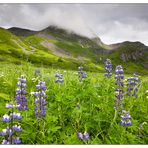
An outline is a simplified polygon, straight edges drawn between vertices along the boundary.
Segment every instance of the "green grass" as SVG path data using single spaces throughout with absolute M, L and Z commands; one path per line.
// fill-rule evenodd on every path
M 15 96 L 16 84 L 21 74 L 24 74 L 27 79 L 27 87 L 26 89 L 28 93 L 27 96 L 29 106 L 29 110 L 21 113 L 23 117 L 22 121 L 19 122 L 23 129 L 23 132 L 18 134 L 21 138 L 23 144 L 147 144 L 148 140 L 147 138 L 148 132 L 148 124 L 144 124 L 143 129 L 139 129 L 140 124 L 144 122 L 148 122 L 147 107 L 148 101 L 146 91 L 148 89 L 148 85 L 147 77 L 141 75 L 141 82 L 143 82 L 139 86 L 138 98 L 130 97 L 125 97 L 123 102 L 123 106 L 125 110 L 129 110 L 132 117 L 132 121 L 133 125 L 130 127 L 124 127 L 120 125 L 119 126 L 120 118 L 118 115 L 115 119 L 115 111 L 114 107 L 115 93 L 114 91 L 116 87 L 114 84 L 114 76 L 110 79 L 104 78 L 103 73 L 87 72 L 88 77 L 83 83 L 79 82 L 78 78 L 77 71 L 65 70 L 59 70 L 63 75 L 64 83 L 58 84 L 54 82 L 55 78 L 54 76 L 57 69 L 40 67 L 36 67 L 28 63 L 22 65 L 6 64 L 0 64 L 0 114 L 1 119 L 3 115 L 9 111 L 5 108 L 5 104 L 12 100 Z M 38 122 L 34 115 L 34 96 L 30 93 L 36 91 L 35 86 L 37 83 L 38 79 L 45 81 L 47 88 L 46 93 L 47 95 L 46 100 L 47 114 L 45 118 L 38 124 Z M 85 132 L 85 131 L 89 132 L 90 136 L 90 140 L 88 142 L 84 142 L 78 139 L 76 135 L 77 132 Z M 34 77 L 34 72 L 36 68 L 39 68 L 41 72 L 41 77 Z M 0 131 L 7 126 L 7 123 L 0 122 Z M 125 78 L 131 76 L 131 74 L 125 74 Z M 4 138 L 0 135 L 0 142 Z M 80 109 L 77 108 L 78 102 L 80 106 Z M 33 82 L 32 78 L 36 79 Z M 126 90 L 126 84 L 124 89 Z
M 41 65 L 45 67 L 55 68 L 62 69 L 76 70 L 79 65 L 83 65 L 85 67 L 86 71 L 101 72 L 102 72 L 104 68 L 104 64 L 103 62 L 106 58 L 110 58 L 111 59 L 113 64 L 113 68 L 118 65 L 120 64 L 123 66 L 126 73 L 132 73 L 136 72 L 143 75 L 148 75 L 148 71 L 145 67 L 144 69 L 143 63 L 147 63 L 145 58 L 140 58 L 140 60 L 136 61 L 137 62 L 133 61 L 124 62 L 120 60 L 120 56 L 122 52 L 124 52 L 129 53 L 134 51 L 134 49 L 139 50 L 141 50 L 141 44 L 138 43 L 134 44 L 125 44 L 122 48 L 117 51 L 119 52 L 114 52 L 110 54 L 104 54 L 100 51 L 104 49 L 97 48 L 95 42 L 93 48 L 93 42 L 90 42 L 92 41 L 85 38 L 85 39 L 77 35 L 64 34 L 64 30 L 56 30 L 59 32 L 53 31 L 54 32 L 49 32 L 49 34 L 55 36 L 55 40 L 48 39 L 48 37 L 40 37 L 36 35 L 34 35 L 26 37 L 19 37 L 11 33 L 7 30 L 0 28 L 0 62 L 9 64 L 13 63 L 17 65 L 23 64 L 28 62 L 34 65 L 35 66 L 39 66 Z M 41 44 L 45 41 L 53 44 L 56 46 L 66 52 L 66 54 L 68 54 L 71 56 L 64 56 L 64 57 L 57 55 Z M 148 55 L 145 49 L 142 49 L 144 50 L 144 55 Z M 83 46 L 81 45 L 80 41 L 84 41 Z M 104 60 L 100 61 L 100 56 Z

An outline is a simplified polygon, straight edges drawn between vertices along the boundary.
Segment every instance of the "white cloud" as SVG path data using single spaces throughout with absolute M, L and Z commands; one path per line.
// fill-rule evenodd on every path
M 34 30 L 40 30 L 45 28 L 51 25 L 57 25 L 62 27 L 76 32 L 77 33 L 91 37 L 96 33 L 102 40 L 102 41 L 108 44 L 120 42 L 128 40 L 131 41 L 140 41 L 148 45 L 147 36 L 148 36 L 148 32 L 147 28 L 148 24 L 148 4 L 0 4 L 0 26 L 5 27 L 19 27 L 26 28 Z

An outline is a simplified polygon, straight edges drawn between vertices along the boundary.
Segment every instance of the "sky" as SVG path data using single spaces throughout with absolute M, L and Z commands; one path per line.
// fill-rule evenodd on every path
M 0 27 L 8 28 L 11 27 L 17 27 L 29 29 L 34 30 L 41 30 L 51 25 L 55 25 L 72 31 L 81 35 L 89 37 L 94 37 L 99 36 L 104 43 L 109 44 L 117 43 L 125 41 L 139 41 L 148 46 L 148 4 L 116 4 L 110 3 L 112 4 L 75 4 L 46 4 L 40 3 L 42 4 L 4 4 L 0 3 Z

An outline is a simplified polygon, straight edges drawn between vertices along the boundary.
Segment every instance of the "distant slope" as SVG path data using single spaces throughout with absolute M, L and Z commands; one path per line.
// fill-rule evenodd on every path
M 40 31 L 33 31 L 14 27 L 7 30 L 0 27 L 0 61 L 7 62 L 19 63 L 24 62 L 30 62 L 37 65 L 41 65 L 42 64 L 46 66 L 50 66 L 60 68 L 71 69 L 75 69 L 81 64 L 85 66 L 86 70 L 97 71 L 103 71 L 103 63 L 106 58 L 111 58 L 114 67 L 119 64 L 124 65 L 126 72 L 133 71 L 131 72 L 147 73 L 148 68 L 147 64 L 148 58 L 148 47 L 143 44 L 139 42 L 125 42 L 116 44 L 108 45 L 104 44 L 99 37 L 93 38 L 93 39 L 83 36 L 74 33 L 54 26 L 50 26 Z

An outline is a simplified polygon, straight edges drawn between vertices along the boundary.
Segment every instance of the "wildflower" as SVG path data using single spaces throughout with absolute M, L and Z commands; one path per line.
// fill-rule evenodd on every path
M 10 140 L 5 140 L 5 138 L 2 142 L 3 145 L 7 145 L 10 144 Z
M 22 118 L 20 114 L 21 113 L 17 113 L 13 112 L 14 108 L 14 106 L 11 102 L 9 105 L 11 104 L 12 109 L 13 108 L 11 113 L 9 114 L 11 115 L 6 114 L 3 116 L 2 121 L 3 122 L 10 122 L 9 125 L 10 126 L 5 129 L 2 129 L 2 132 L 0 132 L 0 136 L 4 136 L 5 138 L 4 140 L 3 138 L 2 144 L 19 144 L 14 140 L 11 139 L 17 139 L 14 137 L 16 134 L 16 132 L 21 132 L 22 130 L 21 126 L 15 125 L 17 124 L 13 125 L 13 120 L 16 119 L 21 120 Z M 8 105 L 9 104 L 5 105 L 8 106 Z
M 22 115 L 21 117 L 20 113 L 16 113 L 14 112 L 10 114 L 10 116 L 11 118 L 21 120 L 22 119 Z
M 83 138 L 83 134 L 80 132 L 78 132 L 77 135 L 78 138 L 82 140 Z
M 10 117 L 8 114 L 5 114 L 2 119 L 2 122 L 9 122 L 11 118 Z
M 78 139 L 83 140 L 84 140 L 88 141 L 90 136 L 89 135 L 86 131 L 84 133 L 78 132 L 77 135 Z
M 124 77 L 123 73 L 124 73 L 123 69 L 121 65 L 118 65 L 115 70 L 115 75 L 116 73 L 115 78 L 116 80 L 115 85 L 117 85 L 117 88 L 115 90 L 116 95 L 115 93 L 116 100 L 114 101 L 115 103 L 115 107 L 113 108 L 118 108 L 122 107 L 121 103 L 122 105 L 122 100 L 124 96 L 124 92 L 123 88 L 124 86 L 124 82 L 123 81 Z
M 22 130 L 21 126 L 13 125 L 12 128 L 14 131 L 21 132 Z
M 79 67 L 78 68 L 78 73 L 80 82 L 84 80 L 86 77 L 87 79 L 87 76 L 86 72 L 83 71 L 83 67 L 81 66 Z
M 43 117 L 45 117 L 46 113 L 46 109 L 45 104 L 46 106 L 46 99 L 45 101 L 46 96 L 45 89 L 46 91 L 46 87 L 45 82 L 39 81 L 38 80 L 38 85 L 36 85 L 37 92 L 34 93 L 34 96 L 37 97 L 34 102 L 36 106 L 34 109 L 35 111 L 35 116 L 39 119 Z
M 63 77 L 63 75 L 58 72 L 56 72 L 55 77 L 58 78 L 54 81 L 57 83 L 63 83 L 64 82 Z
M 6 136 L 8 132 L 7 129 L 2 129 L 2 132 L 0 134 L 2 136 Z
M 19 82 L 18 81 L 17 86 L 20 87 L 16 89 L 16 95 L 14 99 L 17 101 L 18 106 L 17 107 L 20 111 L 27 110 L 28 110 L 28 108 L 27 99 L 25 95 L 27 94 L 27 91 L 25 90 L 26 86 L 26 79 L 22 74 L 21 78 L 18 78 Z
M 120 117 L 121 117 L 121 121 L 120 124 L 124 126 L 131 126 L 132 124 L 132 118 L 129 113 L 129 111 L 124 111 L 123 109 L 122 114 Z
M 110 59 L 106 59 L 105 63 L 105 67 L 106 73 L 103 75 L 106 77 L 111 77 L 112 75 L 111 70 L 112 72 L 112 64 Z
M 138 97 L 137 93 L 138 91 L 138 87 L 137 89 L 138 82 L 139 80 L 138 75 L 134 74 L 134 76 L 127 79 L 127 95 L 130 96 L 131 96 L 131 95 L 136 97 L 137 98 Z
M 14 138 L 13 139 L 13 143 L 16 144 L 20 144 L 21 142 L 20 138 L 18 137 Z
M 89 139 L 89 135 L 85 130 L 84 134 L 84 138 L 87 142 Z

